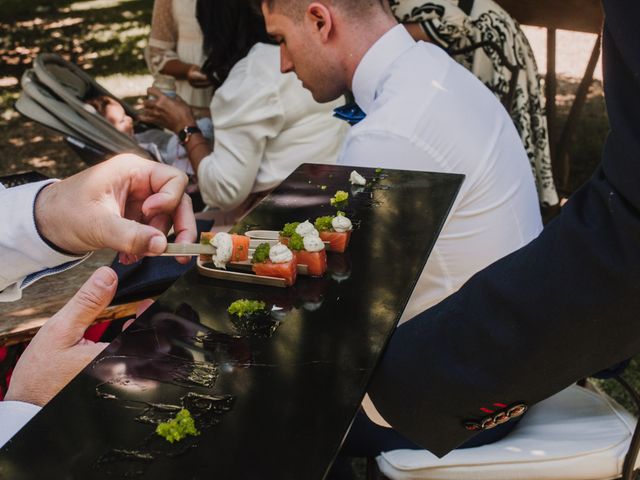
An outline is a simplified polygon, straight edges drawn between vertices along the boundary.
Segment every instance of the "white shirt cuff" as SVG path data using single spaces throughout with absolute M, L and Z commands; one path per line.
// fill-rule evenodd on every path
M 3 224 L 8 227 L 0 238 L 0 264 L 2 268 L 0 272 L 0 291 L 17 282 L 19 288 L 24 288 L 23 281 L 29 275 L 66 264 L 74 264 L 85 258 L 61 253 L 50 247 L 41 237 L 36 228 L 34 213 L 35 200 L 38 193 L 43 187 L 57 180 L 46 180 L 12 188 L 0 190 L 0 218 Z M 34 283 L 34 278 L 26 284 Z
M 0 448 L 8 441 L 25 425 L 40 411 L 41 407 L 28 403 L 16 401 L 0 401 Z

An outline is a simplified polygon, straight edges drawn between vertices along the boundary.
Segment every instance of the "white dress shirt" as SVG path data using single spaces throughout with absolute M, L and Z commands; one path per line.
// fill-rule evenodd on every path
M 22 290 L 41 278 L 70 268 L 86 258 L 61 254 L 47 245 L 40 236 L 36 228 L 34 216 L 34 207 L 36 196 L 42 188 L 55 180 L 43 181 L 6 189 L 0 183 L 0 221 L 5 227 L 0 239 L 0 301 L 11 301 L 20 299 Z M 0 405 L 0 448 L 39 411 L 40 407 L 28 403 L 13 401 L 2 401 Z
M 466 176 L 458 197 L 401 319 L 405 322 L 458 290 L 470 276 L 502 257 L 526 244 L 538 235 L 542 228 L 534 180 L 524 148 L 512 121 L 500 103 L 485 86 L 438 47 L 424 42 L 415 42 L 402 25 L 398 25 L 381 37 L 365 55 L 355 71 L 352 88 L 355 99 L 367 116 L 349 132 L 339 159 L 340 164 L 412 170 L 459 173 Z
M 335 163 L 341 145 L 348 128 L 346 123 L 332 117 L 332 109 L 345 102 L 339 100 L 325 104 L 318 104 L 293 73 L 284 74 L 280 72 L 279 47 L 258 42 L 232 69 L 223 85 L 216 90 L 211 105 L 211 115 L 214 126 L 214 148 L 212 153 L 203 159 L 198 168 L 198 182 L 205 203 L 226 211 L 238 206 L 252 193 L 263 192 L 275 187 L 302 163 Z

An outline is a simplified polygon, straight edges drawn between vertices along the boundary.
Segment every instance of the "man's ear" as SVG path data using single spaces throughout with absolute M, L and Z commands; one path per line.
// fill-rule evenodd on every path
M 314 31 L 318 33 L 322 42 L 328 41 L 333 28 L 333 21 L 332 12 L 325 4 L 318 2 L 313 2 L 308 5 L 305 15 L 305 20 L 310 23 Z

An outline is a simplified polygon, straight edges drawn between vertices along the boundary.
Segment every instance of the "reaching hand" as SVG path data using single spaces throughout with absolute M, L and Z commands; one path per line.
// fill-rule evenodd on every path
M 104 343 L 94 343 L 83 338 L 85 331 L 112 300 L 117 286 L 117 275 L 107 267 L 101 267 L 89 279 L 76 294 L 61 310 L 48 320 L 31 341 L 16 365 L 9 388 L 6 395 L 6 400 L 15 400 L 40 405 L 46 404 L 108 345 Z
M 197 65 L 192 65 L 187 72 L 187 80 L 190 85 L 195 88 L 206 88 L 212 85 L 211 81 L 209 79 L 200 69 Z
M 173 167 L 146 160 L 130 153 L 115 157 L 66 179 L 46 186 L 40 193 L 36 201 L 35 214 L 36 224 L 42 235 L 59 248 L 70 253 L 79 254 L 107 247 L 121 252 L 121 261 L 128 264 L 139 256 L 152 256 L 161 254 L 166 248 L 166 234 L 173 224 L 177 243 L 194 243 L 196 236 L 196 227 L 190 199 L 184 192 L 187 182 L 186 175 Z M 178 258 L 183 264 L 189 258 Z
M 171 98 L 162 93 L 158 88 L 152 87 L 147 90 L 149 98 L 144 101 L 144 108 L 138 117 L 143 122 L 155 124 L 168 129 L 176 133 L 181 130 L 186 126 L 196 125 L 196 121 L 189 105 L 179 97 Z

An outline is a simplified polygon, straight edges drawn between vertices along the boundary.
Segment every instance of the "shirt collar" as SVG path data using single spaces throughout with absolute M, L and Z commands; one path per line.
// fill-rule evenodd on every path
M 416 44 L 403 25 L 399 24 L 388 31 L 373 44 L 363 57 L 355 71 L 352 83 L 352 92 L 359 107 L 366 113 L 370 111 L 385 73 L 390 65 L 404 52 Z

